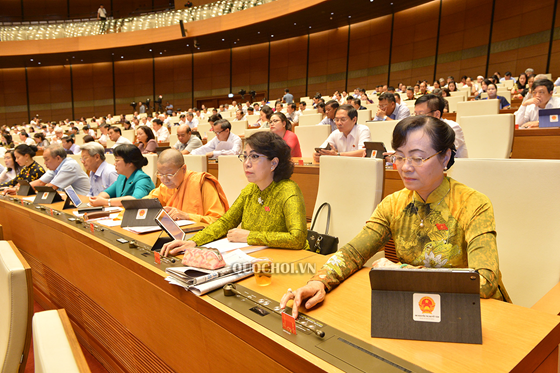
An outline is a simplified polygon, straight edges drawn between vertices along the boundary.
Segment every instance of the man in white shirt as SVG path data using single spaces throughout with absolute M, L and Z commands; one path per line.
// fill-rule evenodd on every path
M 102 21 L 106 21 L 107 17 L 107 12 L 103 5 L 100 5 L 100 6 L 97 13 L 97 19 Z
M 194 114 L 191 112 L 187 112 L 186 115 L 186 123 L 191 129 L 192 130 L 196 130 L 196 127 L 197 129 L 199 123 L 198 119 L 194 118 Z
M 299 123 L 299 117 L 300 113 L 297 110 L 297 105 L 294 103 L 290 103 L 292 104 L 287 104 L 286 107 L 287 112 L 286 117 L 293 123 L 291 124 L 295 124 Z
M 192 155 L 205 155 L 208 157 L 215 158 L 221 155 L 240 155 L 242 147 L 242 142 L 239 136 L 231 133 L 231 125 L 227 119 L 220 119 L 213 123 L 213 131 L 215 132 L 216 136 L 205 145 L 191 152 Z
M 120 145 L 125 144 L 132 144 L 132 142 L 126 138 L 122 136 L 122 133 L 120 128 L 116 126 L 114 126 L 109 128 L 108 132 L 108 136 L 111 141 L 115 142 L 115 144 L 111 148 L 115 148 Z
M 107 144 L 108 135 L 108 131 L 110 127 L 108 124 L 105 124 L 100 127 L 101 136 L 99 137 L 98 141 L 102 146 L 106 146 Z
M 560 108 L 560 97 L 553 97 L 554 83 L 548 79 L 535 80 L 532 89 L 532 98 L 524 101 L 515 114 L 515 123 L 521 128 L 530 128 L 539 126 L 539 110 L 541 109 Z
M 468 153 L 463 132 L 459 124 L 453 121 L 441 118 L 445 107 L 445 101 L 443 97 L 432 94 L 428 94 L 418 98 L 415 103 L 415 115 L 424 115 L 437 118 L 448 124 L 455 132 L 455 139 L 454 143 L 456 148 L 455 158 L 468 158 Z
M 235 119 L 233 119 L 233 123 L 234 122 L 246 120 L 244 114 L 242 110 L 237 110 Z
M 329 100 L 325 105 L 325 111 L 326 117 L 317 125 L 329 125 L 331 126 L 331 130 L 332 132 L 336 131 L 337 127 L 334 120 L 336 112 L 340 105 L 339 104 L 336 100 Z
M 89 174 L 90 188 L 89 193 L 86 195 L 92 197 L 98 195 L 106 189 L 116 181 L 118 174 L 115 169 L 114 165 L 107 163 L 103 146 L 94 142 L 90 142 L 81 146 L 82 151 L 81 156 L 82 163 Z
M 160 119 L 154 119 L 152 122 L 152 127 L 156 136 L 157 142 L 168 142 L 169 140 L 169 132 L 166 126 L 165 127 Z
M 410 116 L 410 111 L 406 105 L 397 104 L 394 94 L 385 92 L 379 96 L 378 110 L 374 119 L 374 120 L 378 121 L 399 120 Z
M 51 144 L 55 144 L 62 145 L 62 138 L 64 134 L 64 130 L 63 132 L 62 128 L 55 128 L 54 133 L 55 133 L 55 137 L 52 138 L 51 143 Z
M 364 125 L 357 124 L 357 120 L 358 114 L 356 109 L 352 105 L 346 104 L 337 108 L 335 115 L 335 121 L 337 129 L 329 135 L 327 139 L 321 146 L 322 150 L 315 152 L 313 157 L 316 162 L 320 162 L 320 157 L 326 155 L 361 157 L 365 156 L 364 142 L 371 141 L 371 136 L 369 128 Z M 330 144 L 331 150 L 324 149 Z

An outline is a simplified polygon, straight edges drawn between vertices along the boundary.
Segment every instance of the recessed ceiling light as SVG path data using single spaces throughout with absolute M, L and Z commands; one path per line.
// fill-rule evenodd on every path
M 34 61 L 34 59 L 30 59 L 30 61 Z

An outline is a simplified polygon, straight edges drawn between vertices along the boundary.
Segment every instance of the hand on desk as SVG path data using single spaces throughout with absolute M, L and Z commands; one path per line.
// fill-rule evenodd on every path
M 196 243 L 190 240 L 188 241 L 175 240 L 164 245 L 161 250 L 160 254 L 165 257 L 169 255 L 176 255 L 181 253 L 188 249 L 196 247 Z
M 228 241 L 233 242 L 247 242 L 248 234 L 249 236 L 250 231 L 243 229 L 237 228 L 235 228 L 228 231 L 227 236 Z
M 2 195 L 15 195 L 17 193 L 17 189 L 12 187 L 13 188 L 8 188 L 3 191 L 2 190 Z
M 170 206 L 165 206 L 164 209 L 169 215 L 173 220 L 189 220 L 189 214 L 178 209 Z
M 323 301 L 326 295 L 325 287 L 323 283 L 319 281 L 310 281 L 308 284 L 294 291 L 288 291 L 282 298 L 280 304 L 280 308 L 283 309 L 287 306 L 286 305 L 289 300 L 294 300 L 292 307 L 292 316 L 296 319 L 298 316 L 298 310 L 303 300 L 309 298 L 305 304 L 305 308 L 309 309 L 313 307 L 317 304 Z
M 108 200 L 102 197 L 98 197 L 89 197 L 89 202 L 91 206 L 108 206 Z

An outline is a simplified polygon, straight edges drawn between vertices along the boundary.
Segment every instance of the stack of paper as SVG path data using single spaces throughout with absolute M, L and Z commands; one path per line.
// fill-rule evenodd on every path
M 188 291 L 192 291 L 195 295 L 200 296 L 231 283 L 247 277 L 253 274 L 251 264 L 254 259 L 240 250 L 235 250 L 222 255 L 226 263 L 226 267 L 216 270 L 211 270 L 189 267 L 177 267 L 167 268 L 166 272 L 170 274 L 166 279 L 171 284 L 183 287 Z

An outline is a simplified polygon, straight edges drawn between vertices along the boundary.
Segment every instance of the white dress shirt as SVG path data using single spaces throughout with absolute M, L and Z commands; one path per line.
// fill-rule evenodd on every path
M 321 146 L 321 148 L 325 148 L 329 144 L 337 149 L 338 152 L 347 152 L 359 150 L 364 148 L 364 142 L 371 141 L 371 136 L 369 128 L 365 125 L 356 124 L 347 136 L 338 130 L 333 131 L 329 136 L 325 142 Z
M 518 110 L 514 114 L 516 118 L 515 120 L 515 124 L 521 125 L 528 122 L 539 121 L 539 112 L 540 108 L 534 104 L 524 106 L 520 106 Z M 545 107 L 545 109 L 560 108 L 560 97 L 556 97 L 552 96 L 548 102 Z
M 157 140 L 157 142 L 168 142 L 169 140 L 169 135 L 170 137 L 169 131 L 165 125 L 164 125 L 155 133 Z
M 395 120 L 400 120 L 410 116 L 410 109 L 406 106 L 408 105 L 402 105 L 397 103 L 395 108 L 392 114 L 387 116 L 387 117 L 392 119 Z M 382 117 L 375 116 L 374 120 L 377 121 L 383 121 L 386 120 Z
M 241 153 L 242 145 L 242 141 L 240 137 L 230 132 L 228 139 L 225 141 L 220 141 L 216 136 L 205 145 L 191 152 L 192 155 L 205 155 L 210 152 L 213 152 L 213 157 L 217 157 L 221 155 L 238 155 Z

